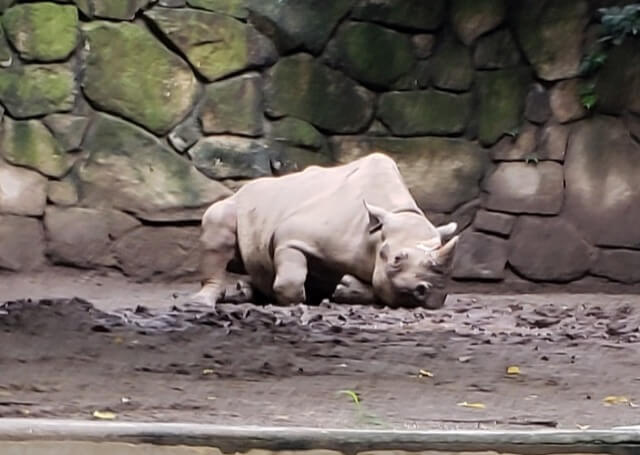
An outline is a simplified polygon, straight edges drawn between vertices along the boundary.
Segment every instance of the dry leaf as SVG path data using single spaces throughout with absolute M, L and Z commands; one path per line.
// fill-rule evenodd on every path
M 93 417 L 97 419 L 104 420 L 114 420 L 117 418 L 117 414 L 107 411 L 103 411 L 95 410 L 92 414 Z
M 610 405 L 625 404 L 629 403 L 629 399 L 627 397 L 623 396 L 607 396 L 602 400 L 605 405 Z
M 521 372 L 519 367 L 517 366 L 509 366 L 507 369 L 507 374 L 510 375 L 519 375 Z
M 121 403 L 126 404 L 130 402 L 132 400 L 128 397 L 121 397 Z
M 485 404 L 481 403 L 471 403 L 464 401 L 466 402 L 463 402 L 457 403 L 458 406 L 470 408 L 479 409 L 485 409 Z
M 459 358 L 458 356 L 458 361 L 462 363 L 465 363 L 472 359 L 472 356 L 460 356 Z
M 635 408 L 639 407 L 640 405 L 637 404 L 631 401 L 628 402 L 630 403 L 628 403 L 630 407 Z
M 424 369 L 421 369 L 420 368 L 418 377 L 428 377 L 430 378 L 434 376 L 432 372 L 429 371 Z
M 212 401 L 217 399 L 217 397 L 213 396 L 208 396 L 207 399 L 208 400 Z
M 202 372 L 203 375 L 209 375 L 214 373 L 214 370 L 212 369 L 203 369 Z

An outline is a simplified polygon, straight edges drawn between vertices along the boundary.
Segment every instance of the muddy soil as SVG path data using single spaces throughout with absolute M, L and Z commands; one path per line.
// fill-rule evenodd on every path
M 602 428 L 640 423 L 640 353 L 640 296 L 563 294 L 495 296 L 464 294 L 450 296 L 443 310 L 409 310 L 333 305 L 284 307 L 219 304 L 217 314 L 207 308 L 177 304 L 190 286 L 173 284 L 136 285 L 119 278 L 75 276 L 18 277 L 0 274 L 0 351 L 0 417 L 57 417 L 90 419 L 94 410 L 114 412 L 120 420 L 168 421 L 175 420 L 224 424 L 414 429 L 453 428 Z M 519 367 L 519 374 L 506 374 L 509 366 Z M 359 404 L 346 392 L 357 392 Z

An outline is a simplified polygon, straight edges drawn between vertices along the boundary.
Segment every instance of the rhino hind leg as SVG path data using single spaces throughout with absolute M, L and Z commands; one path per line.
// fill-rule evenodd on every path
M 279 304 L 284 305 L 293 304 L 306 303 L 306 298 L 305 283 L 308 271 L 307 266 L 307 260 L 304 254 L 300 251 L 294 248 L 287 247 L 275 248 L 274 259 L 275 271 L 276 273 L 272 289 Z
M 376 303 L 376 299 L 372 286 L 359 280 L 359 279 L 351 275 L 344 275 L 332 295 L 331 300 L 337 303 L 365 305 L 372 305 Z

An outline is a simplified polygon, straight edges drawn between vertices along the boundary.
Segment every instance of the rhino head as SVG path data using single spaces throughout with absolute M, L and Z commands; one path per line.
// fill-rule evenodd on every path
M 407 306 L 434 309 L 440 308 L 444 302 L 444 270 L 452 256 L 458 237 L 453 237 L 443 245 L 441 239 L 452 235 L 457 229 L 457 223 L 451 223 L 435 228 L 423 214 L 413 211 L 396 213 L 365 203 L 369 218 L 369 234 L 378 236 L 375 251 L 376 255 L 372 283 L 375 293 L 382 302 L 391 307 Z

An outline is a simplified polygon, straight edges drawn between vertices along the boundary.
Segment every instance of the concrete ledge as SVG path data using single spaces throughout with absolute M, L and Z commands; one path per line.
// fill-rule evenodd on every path
M 74 441 L 209 447 L 217 448 L 225 453 L 242 452 L 254 449 L 277 451 L 295 451 L 316 449 L 335 450 L 345 454 L 353 454 L 366 451 L 434 451 L 453 452 L 485 451 L 508 452 L 518 454 L 552 454 L 603 453 L 631 455 L 640 453 L 640 427 L 607 430 L 469 431 L 392 431 L 337 429 L 321 429 L 298 427 L 246 427 L 183 423 L 109 422 L 39 419 L 0 419 L 0 441 Z

